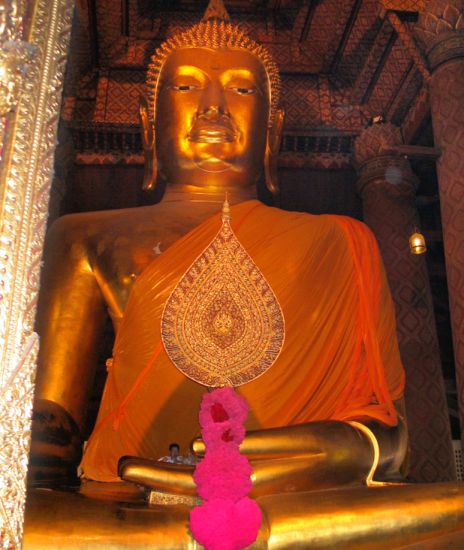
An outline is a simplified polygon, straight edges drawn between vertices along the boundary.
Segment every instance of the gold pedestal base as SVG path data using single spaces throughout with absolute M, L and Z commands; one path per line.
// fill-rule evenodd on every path
M 464 484 L 444 483 L 440 484 L 395 486 L 374 488 L 359 487 L 346 489 L 275 495 L 257 499 L 263 511 L 263 524 L 253 549 L 286 550 L 308 549 L 381 550 L 407 548 L 414 550 L 432 550 L 464 547 Z M 100 488 L 92 499 L 87 486 L 87 496 L 77 493 L 35 489 L 29 492 L 26 515 L 24 550 L 35 550 L 53 548 L 68 550 L 101 548 L 115 550 L 142 547 L 148 550 L 170 549 L 185 550 L 201 547 L 191 538 L 188 528 L 189 507 L 184 504 L 148 506 L 141 497 L 131 498 L 132 502 L 122 502 L 127 495 L 127 491 L 121 493 L 119 503 L 115 488 L 111 488 L 111 501 Z

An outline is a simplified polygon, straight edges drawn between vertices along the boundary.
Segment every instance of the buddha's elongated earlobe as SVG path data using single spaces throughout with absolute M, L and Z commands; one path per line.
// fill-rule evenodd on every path
M 278 156 L 282 137 L 285 115 L 284 110 L 280 109 L 276 112 L 272 126 L 268 128 L 264 161 L 265 183 L 268 190 L 275 195 L 279 192 L 277 164 Z
M 156 139 L 155 141 L 154 121 L 150 120 L 148 101 L 146 97 L 143 94 L 140 98 L 139 117 L 140 115 L 142 144 L 143 146 L 145 159 L 144 168 L 143 189 L 149 191 L 154 190 L 156 186 L 157 176 Z

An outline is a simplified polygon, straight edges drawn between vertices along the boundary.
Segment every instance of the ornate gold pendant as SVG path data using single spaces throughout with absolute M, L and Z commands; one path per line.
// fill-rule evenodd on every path
M 185 273 L 171 294 L 165 306 L 161 321 L 161 335 L 167 353 L 177 368 L 188 377 L 208 387 L 239 386 L 260 376 L 273 364 L 282 349 L 284 338 L 284 317 L 279 303 L 273 291 L 256 265 L 236 237 L 230 225 L 230 210 L 227 200 L 224 204 L 221 229 L 213 240 Z

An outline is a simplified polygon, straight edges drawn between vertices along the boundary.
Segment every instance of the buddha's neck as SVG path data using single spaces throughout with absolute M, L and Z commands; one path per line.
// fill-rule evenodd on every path
M 222 204 L 226 197 L 226 192 L 229 204 L 235 204 L 249 200 L 256 199 L 256 191 L 255 186 L 239 189 L 235 188 L 230 189 L 226 188 L 215 189 L 201 188 L 190 185 L 177 185 L 169 184 L 163 198 L 163 202 L 181 202 L 209 204 Z

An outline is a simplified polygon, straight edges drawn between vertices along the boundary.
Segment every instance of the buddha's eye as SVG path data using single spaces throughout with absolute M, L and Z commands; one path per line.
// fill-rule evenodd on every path
M 252 87 L 240 87 L 236 86 L 238 87 L 230 87 L 230 90 L 240 95 L 250 95 L 255 93 L 256 91 L 256 89 Z
M 173 90 L 181 92 L 189 92 L 197 89 L 199 87 L 198 86 L 186 84 L 183 84 L 179 85 L 173 85 L 172 88 Z

